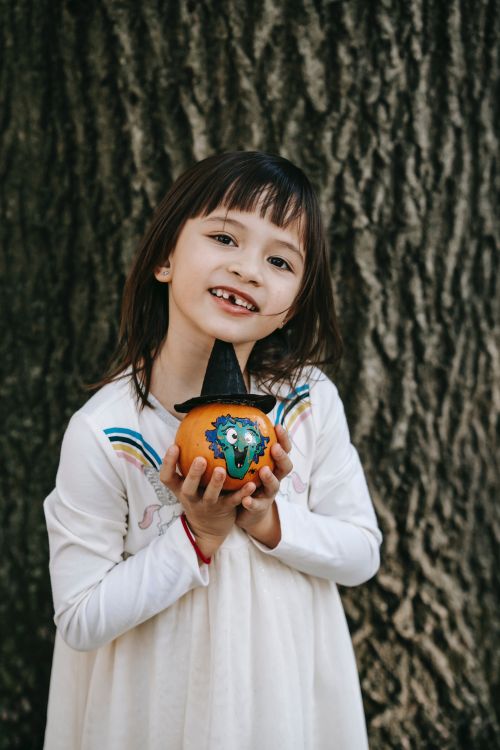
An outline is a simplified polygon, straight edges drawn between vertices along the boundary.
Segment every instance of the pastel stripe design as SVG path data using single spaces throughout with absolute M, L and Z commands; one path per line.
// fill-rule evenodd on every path
M 132 463 L 139 466 L 151 466 L 158 471 L 162 462 L 161 458 L 155 450 L 143 437 L 139 432 L 127 428 L 115 427 L 104 429 L 104 432 L 110 441 L 113 448 L 119 456 L 128 460 L 133 459 Z
M 144 459 L 140 460 L 126 452 L 123 452 L 115 448 L 117 455 L 138 468 L 142 471 L 144 466 Z
M 301 423 L 311 415 L 311 405 L 310 401 L 303 401 L 292 413 L 290 418 L 287 422 L 287 429 L 289 433 L 293 434 Z
M 289 394 L 285 398 L 280 404 L 277 411 L 275 423 L 285 425 L 289 433 L 293 431 L 311 414 L 310 390 L 308 384 L 296 388 Z

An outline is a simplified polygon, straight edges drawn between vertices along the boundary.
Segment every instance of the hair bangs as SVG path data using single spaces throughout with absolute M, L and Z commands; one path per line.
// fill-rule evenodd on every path
M 201 189 L 194 213 L 205 216 L 221 207 L 228 211 L 252 212 L 258 210 L 260 216 L 268 219 L 279 228 L 285 228 L 297 220 L 301 228 L 303 216 L 308 214 L 306 178 L 299 169 L 279 157 L 263 159 L 249 157 L 252 152 L 236 153 L 234 161 L 220 165 L 220 174 L 211 174 L 210 179 Z

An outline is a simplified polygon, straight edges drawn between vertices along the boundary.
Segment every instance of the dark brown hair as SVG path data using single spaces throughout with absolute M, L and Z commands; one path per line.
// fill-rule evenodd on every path
M 324 230 L 317 199 L 310 182 L 301 170 L 283 157 L 254 151 L 239 151 L 214 155 L 195 164 L 177 179 L 160 203 L 142 240 L 125 285 L 118 345 L 108 373 L 93 387 L 99 387 L 124 375 L 124 370 L 130 371 L 137 393 L 138 400 L 143 406 L 148 404 L 153 362 L 159 351 L 168 327 L 167 285 L 157 281 L 153 273 L 157 267 L 163 265 L 172 251 L 187 220 L 209 214 L 219 207 L 246 212 L 253 211 L 258 203 L 262 215 L 281 228 L 297 220 L 305 255 L 305 267 L 302 286 L 290 312 L 286 325 L 255 344 L 248 362 L 248 370 L 266 390 L 280 381 L 294 387 L 303 368 L 310 365 L 326 365 L 337 367 L 342 357 L 343 345 L 336 317 Z

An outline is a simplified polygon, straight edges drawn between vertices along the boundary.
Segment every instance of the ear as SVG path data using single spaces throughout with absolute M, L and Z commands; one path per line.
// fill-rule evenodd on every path
M 156 280 L 162 283 L 169 283 L 171 280 L 171 269 L 170 262 L 166 261 L 165 265 L 160 266 L 156 267 L 154 273 Z

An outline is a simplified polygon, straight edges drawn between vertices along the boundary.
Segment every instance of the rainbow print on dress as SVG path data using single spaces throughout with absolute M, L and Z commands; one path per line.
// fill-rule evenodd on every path
M 311 416 L 311 405 L 309 384 L 298 386 L 286 396 L 281 402 L 277 410 L 276 415 L 275 424 L 280 424 L 285 427 L 290 436 L 292 436 L 301 423 Z
M 158 472 L 162 462 L 161 458 L 155 450 L 143 437 L 140 433 L 131 429 L 122 427 L 111 427 L 103 430 L 110 441 L 118 456 L 131 463 L 141 470 L 148 467 L 152 467 Z

